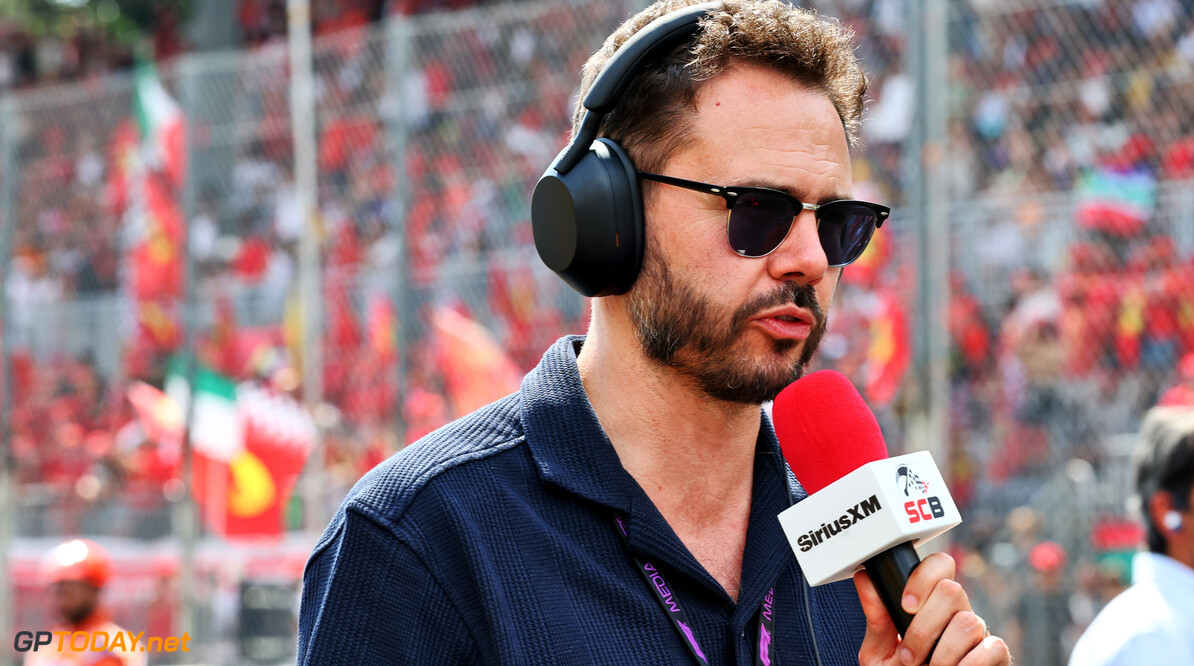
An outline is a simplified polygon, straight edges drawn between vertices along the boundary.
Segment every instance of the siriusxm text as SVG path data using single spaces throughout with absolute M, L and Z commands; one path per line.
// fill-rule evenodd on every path
M 881 510 L 881 506 L 876 494 L 859 503 L 835 520 L 821 524 L 820 528 L 808 532 L 796 540 L 801 552 L 806 552 L 852 526 L 858 522 Z

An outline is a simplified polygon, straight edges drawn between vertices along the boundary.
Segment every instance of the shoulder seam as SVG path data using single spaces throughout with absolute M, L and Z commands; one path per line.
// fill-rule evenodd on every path
M 372 520 L 397 535 L 402 531 L 398 524 L 419 495 L 426 489 L 430 480 L 439 475 L 464 463 L 482 460 L 511 449 L 524 442 L 526 438 L 524 433 L 513 439 L 493 445 L 481 450 L 462 453 L 447 459 L 420 474 L 410 484 L 416 489 L 402 504 L 400 513 L 392 516 L 385 515 L 371 502 L 355 497 L 345 505 L 345 510 L 354 510 L 360 513 L 369 515 Z

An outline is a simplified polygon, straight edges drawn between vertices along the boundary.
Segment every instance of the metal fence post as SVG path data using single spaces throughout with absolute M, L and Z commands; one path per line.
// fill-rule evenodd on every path
M 306 0 L 288 0 L 288 48 L 290 68 L 290 97 L 295 184 L 304 226 L 300 241 L 299 262 L 299 283 L 302 318 L 302 335 L 303 401 L 307 409 L 316 416 L 323 401 L 323 386 L 321 242 L 322 226 L 318 213 L 318 175 L 317 171 L 310 3 Z M 326 520 L 322 509 L 323 487 L 305 478 L 305 526 L 318 534 Z M 316 418 L 315 441 L 310 454 L 313 458 L 322 454 L 320 420 Z M 307 465 L 307 473 L 322 473 L 322 465 Z
M 947 83 L 945 65 L 948 50 L 944 0 L 926 0 L 909 3 L 908 32 L 921 36 L 908 45 L 908 69 L 914 77 L 916 94 L 912 128 L 909 134 L 904 161 L 909 177 L 908 185 L 910 218 L 917 226 L 917 321 L 914 327 L 915 373 L 917 391 L 916 410 L 910 427 L 909 448 L 930 450 L 940 467 L 947 466 L 948 371 L 949 343 L 946 321 L 948 303 L 949 235 L 944 186 L 941 176 L 945 132 Z
M 15 201 L 16 153 L 14 127 L 17 117 L 15 101 L 10 97 L 0 98 L 0 223 L 0 321 L 0 636 L 12 636 L 12 606 L 14 599 L 9 557 L 13 535 L 13 516 L 15 512 L 15 462 L 12 449 L 11 424 L 12 408 L 11 353 L 12 341 L 8 326 L 7 277 L 10 263 L 12 230 L 16 222 Z M 8 662 L 8 653 L 5 649 L 3 661 Z
M 394 406 L 394 422 L 399 448 L 405 443 L 407 426 L 402 405 L 407 396 L 410 344 L 414 337 L 415 314 L 411 291 L 410 254 L 406 231 L 407 215 L 411 205 L 411 190 L 406 171 L 406 156 L 409 137 L 408 121 L 405 104 L 396 104 L 392 115 L 386 119 L 386 132 L 390 141 L 390 156 L 393 165 L 394 181 L 391 228 L 397 236 L 399 248 L 394 266 L 391 299 L 398 321 L 397 339 L 398 361 L 395 368 L 398 404 Z M 402 94 L 411 65 L 411 51 L 414 34 L 410 19 L 396 16 L 387 23 L 386 55 L 388 82 L 395 94 Z
M 198 519 L 194 488 L 194 449 L 191 434 L 194 417 L 197 331 L 196 273 L 191 251 L 191 223 L 194 218 L 196 196 L 194 160 L 194 119 L 196 110 L 199 56 L 186 56 L 178 60 L 179 99 L 183 111 L 184 133 L 184 181 L 181 194 L 184 225 L 183 250 L 184 272 L 184 293 L 182 307 L 183 341 L 183 365 L 188 389 L 188 396 L 184 421 L 182 474 L 185 489 L 179 507 L 181 551 L 180 566 L 180 630 L 195 637 L 197 628 L 196 571 L 196 554 L 198 538 Z

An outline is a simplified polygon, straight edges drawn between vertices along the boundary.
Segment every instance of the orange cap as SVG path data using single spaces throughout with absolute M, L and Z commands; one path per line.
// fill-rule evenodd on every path
M 101 589 L 109 579 L 111 566 L 109 558 L 105 550 L 97 543 L 84 539 L 75 539 L 61 544 L 46 554 L 42 567 L 42 573 L 47 583 L 66 581 L 81 581 Z

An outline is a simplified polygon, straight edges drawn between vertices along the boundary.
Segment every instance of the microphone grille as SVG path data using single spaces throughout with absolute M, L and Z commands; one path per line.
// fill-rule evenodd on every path
M 872 412 L 849 379 L 838 371 L 822 370 L 807 375 L 788 386 L 776 397 L 773 407 L 773 421 L 781 449 L 798 480 L 810 495 L 867 463 L 888 457 L 887 448 L 877 421 Z

